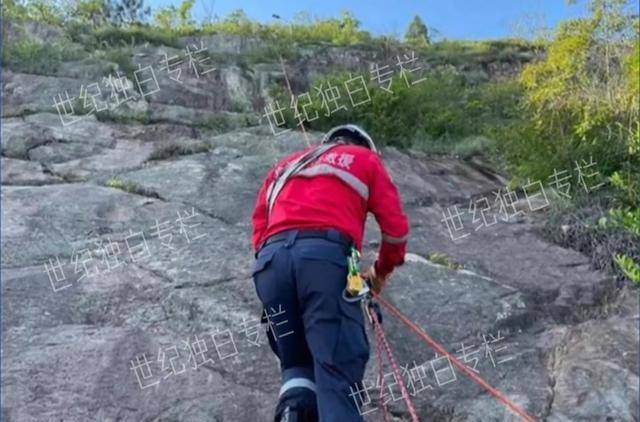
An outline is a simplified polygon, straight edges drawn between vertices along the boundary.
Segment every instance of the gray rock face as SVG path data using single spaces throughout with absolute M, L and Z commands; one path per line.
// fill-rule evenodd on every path
M 262 41 L 216 35 L 203 38 L 203 44 L 219 55 L 240 58 L 242 65 L 222 59 L 210 79 L 198 78 L 185 69 L 183 84 L 160 77 L 161 91 L 116 108 L 108 114 L 62 125 L 52 98 L 66 91 L 73 97 L 109 64 L 96 59 L 59 65 L 57 76 L 3 72 L 1 227 L 2 267 L 2 419 L 9 422 L 54 421 L 270 421 L 279 390 L 279 370 L 259 323 L 260 308 L 251 279 L 251 216 L 257 191 L 269 167 L 285 155 L 316 141 L 321 134 L 293 131 L 274 137 L 266 127 L 255 126 L 270 83 L 283 77 L 279 64 L 272 61 L 245 66 L 251 57 L 272 48 Z M 638 421 L 638 358 L 639 306 L 637 289 L 616 290 L 610 276 L 591 270 L 586 256 L 543 241 L 536 233 L 534 214 L 528 213 L 474 231 L 475 220 L 463 221 L 471 234 L 453 242 L 442 217 L 455 204 L 465 209 L 471 198 L 489 197 L 507 182 L 477 161 L 464 161 L 385 148 L 383 158 L 400 190 L 412 226 L 406 263 L 394 273 L 384 296 L 433 338 L 526 411 L 541 421 Z M 414 378 L 410 386 L 422 421 L 514 421 L 519 419 L 460 370 L 448 371 L 445 359 L 386 311 L 383 324 L 399 364 Z M 380 52 L 306 45 L 296 63 L 287 65 L 297 92 L 303 90 L 312 78 L 330 68 L 366 69 L 371 61 L 385 61 Z M 381 421 L 374 337 L 370 335 L 372 350 L 366 380 L 373 403 L 364 408 L 368 421 Z M 363 261 L 373 262 L 380 237 L 373 217 L 368 220 Z M 146 45 L 134 47 L 134 65 L 151 65 L 163 49 Z M 395 385 L 386 390 L 394 420 L 410 420 Z M 27 29 L 39 40 L 64 38 L 64 33 L 37 24 Z M 509 74 L 502 65 L 487 64 L 487 73 Z M 465 267 L 440 265 L 436 252 Z M 165 48 L 168 55 L 181 53 L 179 49 Z M 183 46 L 200 40 L 184 38 Z M 384 375 L 388 388 L 393 376 Z
M 279 389 L 278 366 L 263 337 L 254 338 L 260 308 L 251 283 L 250 217 L 259 183 L 276 159 L 307 144 L 297 131 L 274 137 L 262 126 L 222 134 L 178 125 L 122 125 L 91 120 L 62 130 L 50 121 L 54 117 L 36 114 L 27 118 L 3 120 L 2 247 L 3 417 L 9 421 L 72 420 L 141 420 L 228 421 L 269 420 Z M 503 187 L 504 180 L 480 165 L 387 149 L 382 152 L 410 215 L 412 235 L 406 264 L 396 271 L 384 296 L 451 352 L 475 348 L 478 374 L 541 421 L 630 421 L 638 419 L 638 291 L 611 298 L 612 285 L 607 276 L 590 270 L 585 256 L 544 242 L 535 234 L 533 222 L 526 216 L 477 231 L 461 241 L 453 242 L 441 220 L 444 209 Z M 384 326 L 400 366 L 440 369 L 439 378 L 424 378 L 413 399 L 424 421 L 493 421 L 518 420 L 508 409 L 457 369 L 452 381 L 432 349 L 386 312 Z M 209 150 L 151 160 L 147 158 L 173 138 L 208 146 Z M 368 224 L 364 261 L 373 261 L 379 236 L 373 219 Z M 444 252 L 466 269 L 455 270 L 425 259 L 433 252 Z M 370 386 L 378 376 L 372 335 L 372 354 L 366 379 Z M 390 400 L 396 420 L 409 420 L 401 400 Z M 381 409 L 371 406 L 368 421 L 382 420 Z M 493 355 L 480 347 L 494 339 Z M 314 143 L 320 134 L 310 133 L 307 140 Z
M 2 84 L 3 96 L 3 116 L 16 116 L 32 112 L 44 112 L 55 113 L 56 109 L 54 103 L 56 96 L 61 95 L 65 98 L 65 91 L 70 97 L 77 96 L 82 84 L 86 85 L 93 82 L 88 80 L 80 80 L 72 78 L 48 76 L 14 73 L 10 71 L 4 71 Z
M 42 45 L 55 44 L 57 49 L 68 50 L 70 57 L 50 64 L 44 63 L 41 69 L 22 68 L 22 73 L 11 70 L 3 72 L 3 116 L 16 116 L 37 112 L 49 113 L 56 112 L 55 102 L 64 101 L 68 96 L 78 109 L 83 88 L 94 94 L 97 83 L 102 94 L 96 97 L 101 102 L 108 102 L 122 93 L 113 93 L 104 78 L 123 76 L 136 99 L 125 106 L 117 107 L 109 113 L 119 119 L 148 119 L 179 124 L 205 125 L 221 118 L 222 112 L 242 113 L 245 119 L 254 119 L 256 113 L 262 114 L 265 104 L 270 101 L 269 88 L 276 82 L 284 81 L 285 75 L 279 61 L 282 54 L 286 57 L 295 49 L 294 57 L 286 64 L 286 72 L 295 93 L 304 93 L 319 76 L 335 71 L 350 72 L 367 76 L 373 66 L 395 65 L 398 58 L 414 53 L 403 47 L 376 45 L 364 45 L 339 47 L 325 44 L 297 44 L 283 40 L 267 40 L 219 34 L 180 38 L 173 46 L 160 46 L 120 40 L 110 45 L 105 39 L 97 46 L 86 46 L 74 41 L 61 29 L 43 24 L 7 22 L 3 34 L 5 44 L 12 45 L 19 40 L 29 39 Z M 523 64 L 533 60 L 535 53 L 521 52 L 503 56 L 495 55 L 475 59 L 472 63 L 449 63 L 437 50 L 417 59 L 424 70 L 446 67 L 460 72 L 472 80 L 503 79 L 517 74 Z M 187 50 L 201 49 L 194 62 L 189 62 Z
M 61 181 L 59 178 L 46 173 L 44 168 L 41 163 L 36 162 L 7 158 L 3 157 L 0 162 L 2 182 L 3 185 L 35 185 L 56 183 Z

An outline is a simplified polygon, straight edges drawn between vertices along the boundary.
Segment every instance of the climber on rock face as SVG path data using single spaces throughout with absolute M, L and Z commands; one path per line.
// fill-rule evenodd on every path
M 253 245 L 256 252 L 256 259 L 252 273 L 257 294 L 264 308 L 263 320 L 266 324 L 270 346 L 280 362 L 283 379 L 274 421 L 303 422 L 346 422 L 363 420 L 353 394 L 361 383 L 369 356 L 369 346 L 362 311 L 359 302 L 346 300 L 343 296 L 348 276 L 348 257 L 353 247 L 361 250 L 366 216 L 369 211 L 373 213 L 381 229 L 382 240 L 375 264 L 364 273 L 375 292 L 380 292 L 393 269 L 404 262 L 409 226 L 397 189 L 390 177 L 370 136 L 357 125 L 336 126 L 324 136 L 321 144 L 295 153 L 281 160 L 268 174 L 259 192 L 253 216 Z

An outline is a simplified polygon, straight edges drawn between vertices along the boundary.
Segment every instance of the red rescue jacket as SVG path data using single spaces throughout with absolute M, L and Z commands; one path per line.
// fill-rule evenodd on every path
M 253 246 L 256 251 L 269 236 L 290 229 L 337 229 L 352 239 L 361 251 L 366 216 L 369 211 L 373 213 L 381 229 L 382 237 L 376 267 L 376 273 L 384 277 L 404 261 L 409 230 L 408 220 L 404 212 L 397 188 L 391 179 L 379 155 L 365 147 L 346 144 L 333 147 L 290 179 L 283 187 L 269 215 L 268 215 L 267 193 L 272 183 L 288 164 L 309 150 L 303 150 L 286 157 L 270 170 L 259 192 L 253 215 Z

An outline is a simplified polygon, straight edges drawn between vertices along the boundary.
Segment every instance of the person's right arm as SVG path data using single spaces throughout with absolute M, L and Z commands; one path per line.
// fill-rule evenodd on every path
M 267 195 L 267 191 L 275 177 L 275 171 L 273 167 L 267 175 L 259 191 L 252 217 L 253 227 L 253 233 L 252 242 L 255 253 L 257 252 L 265 234 L 268 222 Z

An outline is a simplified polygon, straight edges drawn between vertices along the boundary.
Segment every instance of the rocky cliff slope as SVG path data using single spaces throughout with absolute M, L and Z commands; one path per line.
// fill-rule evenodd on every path
M 279 388 L 278 367 L 257 324 L 260 312 L 251 281 L 250 215 L 261 178 L 278 158 L 306 144 L 304 135 L 294 131 L 277 136 L 258 123 L 249 100 L 263 92 L 270 76 L 281 78 L 276 67 L 264 64 L 263 78 L 245 77 L 234 66 L 220 68 L 206 79 L 184 73 L 181 85 L 164 78 L 156 95 L 129 101 L 98 120 L 93 114 L 63 126 L 51 97 L 100 81 L 91 64 L 83 61 L 49 76 L 5 71 L 2 89 L 2 419 L 6 421 L 269 421 Z M 464 221 L 471 235 L 454 242 L 442 220 L 444 211 L 503 188 L 506 182 L 482 164 L 385 149 L 382 154 L 402 194 L 412 231 L 407 263 L 394 274 L 385 296 L 469 366 L 537 418 L 546 421 L 638 421 L 638 291 L 615 292 L 610 276 L 591 270 L 587 257 L 541 240 L 529 211 L 474 232 L 471 219 Z M 406 368 L 419 412 L 425 421 L 518 421 L 504 406 L 458 371 L 449 371 L 445 361 L 391 316 L 385 315 L 385 327 L 400 365 Z M 368 222 L 365 258 L 371 263 L 379 238 L 374 220 Z M 386 391 L 395 420 L 408 420 L 395 386 Z M 371 398 L 377 397 L 374 347 L 366 383 Z M 143 64 L 159 51 L 158 47 L 136 47 L 135 63 Z M 375 401 L 363 408 L 370 421 L 382 420 Z M 435 252 L 448 255 L 450 261 L 427 258 Z

